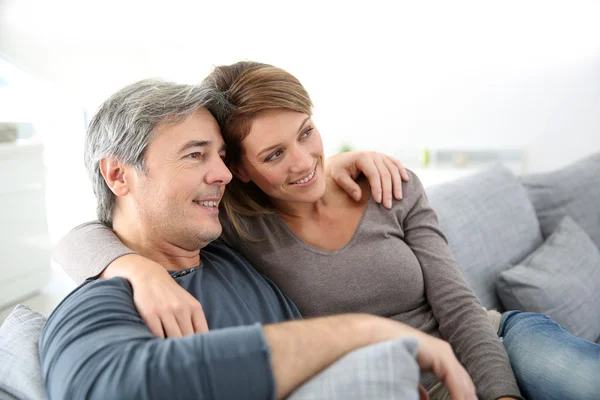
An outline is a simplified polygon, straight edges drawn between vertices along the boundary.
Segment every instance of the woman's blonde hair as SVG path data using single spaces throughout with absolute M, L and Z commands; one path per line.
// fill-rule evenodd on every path
M 213 101 L 209 108 L 219 123 L 222 135 L 227 146 L 226 164 L 233 170 L 240 165 L 243 152 L 241 142 L 249 135 L 252 119 L 264 111 L 278 109 L 294 111 L 312 115 L 312 103 L 306 90 L 294 76 L 282 69 L 266 64 L 245 61 L 226 66 L 218 66 L 201 84 L 212 93 Z M 268 215 L 275 211 L 267 195 L 252 182 L 245 183 L 235 177 L 227 186 L 222 204 L 228 217 L 237 233 L 244 239 L 255 241 L 260 240 L 252 236 L 243 225 L 241 217 Z

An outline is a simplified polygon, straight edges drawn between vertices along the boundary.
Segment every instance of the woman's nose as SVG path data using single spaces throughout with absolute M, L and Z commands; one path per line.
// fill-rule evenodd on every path
M 312 168 L 313 164 L 313 158 L 310 153 L 304 149 L 298 148 L 293 151 L 292 164 L 291 169 L 295 172 L 300 172 L 307 171 Z

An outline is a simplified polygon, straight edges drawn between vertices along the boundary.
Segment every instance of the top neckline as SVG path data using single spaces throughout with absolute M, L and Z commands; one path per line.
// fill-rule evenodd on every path
M 278 213 L 274 213 L 274 218 L 277 223 L 284 228 L 287 233 L 301 246 L 306 250 L 323 255 L 335 255 L 340 253 L 351 247 L 358 237 L 370 208 L 373 202 L 376 204 L 372 197 L 371 197 L 367 203 L 357 226 L 352 236 L 347 243 L 346 243 L 341 247 L 335 250 L 329 250 L 320 248 L 312 245 L 306 242 L 295 233 L 285 222 Z

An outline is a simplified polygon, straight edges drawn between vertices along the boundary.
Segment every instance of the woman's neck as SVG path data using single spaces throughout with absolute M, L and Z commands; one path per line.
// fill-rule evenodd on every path
M 330 217 L 332 208 L 337 210 L 350 207 L 354 205 L 364 204 L 369 199 L 370 191 L 367 181 L 359 182 L 363 193 L 363 197 L 358 203 L 353 199 L 331 178 L 327 176 L 325 192 L 322 197 L 316 201 L 311 203 L 302 202 L 280 201 L 276 199 L 270 199 L 273 205 L 284 220 L 295 220 L 299 219 L 309 221 L 319 220 Z

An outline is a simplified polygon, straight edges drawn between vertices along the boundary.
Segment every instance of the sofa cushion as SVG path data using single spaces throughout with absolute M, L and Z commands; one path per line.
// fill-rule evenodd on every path
M 418 341 L 413 338 L 404 338 L 396 340 L 383 342 L 356 350 L 346 355 L 299 387 L 288 399 L 293 400 L 342 399 L 344 400 L 384 399 L 418 399 L 419 367 L 415 359 L 417 353 Z
M 19 400 L 12 396 L 1 389 L 0 390 L 0 400 Z
M 575 335 L 594 342 L 600 339 L 600 252 L 587 234 L 567 215 L 541 247 L 516 266 L 501 273 L 497 283 L 498 293 L 506 309 L 535 312 L 546 314 Z
M 38 338 L 46 320 L 45 317 L 23 305 L 18 305 L 6 319 L 0 328 L 0 376 L 0 392 L 4 391 L 10 395 L 21 400 L 38 400 L 47 398 L 43 384 L 38 353 Z
M 542 237 L 534 209 L 523 187 L 515 175 L 499 163 L 480 172 L 456 181 L 430 187 L 427 192 L 430 203 L 438 215 L 441 229 L 446 236 L 451 249 L 470 286 L 485 307 L 503 309 L 495 289 L 497 277 L 504 269 L 522 260 L 542 243 Z
M 524 175 L 521 180 L 534 206 L 544 237 L 548 237 L 556 228 L 565 215 L 570 215 L 587 233 L 600 249 L 600 152 L 574 163 L 557 171 L 536 174 Z

